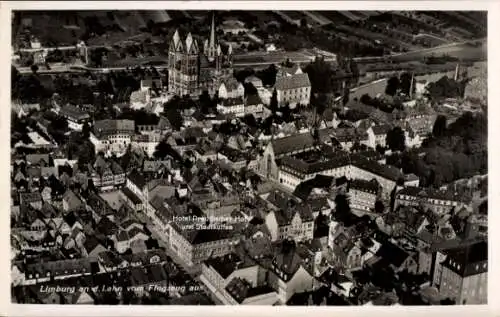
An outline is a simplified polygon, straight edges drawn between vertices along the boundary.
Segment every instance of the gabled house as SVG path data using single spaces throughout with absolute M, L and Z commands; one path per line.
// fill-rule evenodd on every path
M 240 305 L 249 304 L 274 304 L 277 300 L 275 291 L 269 287 L 263 292 L 256 292 L 256 294 L 248 293 L 249 290 L 239 289 L 240 286 L 250 289 L 266 286 L 267 282 L 265 279 L 265 269 L 253 261 L 240 256 L 235 253 L 230 253 L 224 256 L 212 258 L 207 260 L 202 263 L 202 274 L 200 278 L 203 283 L 210 289 L 212 289 L 222 295 L 218 297 L 226 304 Z
M 220 84 L 218 91 L 218 97 L 222 99 L 235 98 L 239 98 L 244 96 L 245 90 L 243 84 L 239 82 L 234 78 L 229 78 L 231 79 L 226 80 Z
M 291 248 L 285 247 L 274 258 L 271 263 L 270 271 L 268 279 L 269 283 L 278 294 L 279 301 L 283 304 L 287 302 L 294 294 L 305 292 L 312 291 L 314 287 L 314 278 L 310 272 L 306 269 L 306 265 L 296 251 L 294 246 L 290 247 Z
M 313 239 L 314 229 L 314 218 L 310 206 L 305 203 L 299 201 L 295 198 L 289 196 L 283 192 L 277 190 L 267 195 L 266 199 L 272 207 L 265 217 L 265 222 L 271 235 L 272 241 L 280 240 L 288 238 L 294 239 L 298 241 L 304 240 L 304 241 Z
M 77 211 L 81 208 L 85 206 L 83 202 L 72 190 L 68 189 L 64 195 L 62 201 L 63 205 L 63 209 L 65 213 Z

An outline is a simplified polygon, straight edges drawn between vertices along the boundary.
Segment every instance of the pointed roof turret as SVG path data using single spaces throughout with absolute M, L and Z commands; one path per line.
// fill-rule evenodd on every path
M 213 12 L 212 15 L 211 29 L 210 34 L 210 39 L 209 46 L 211 47 L 215 47 L 215 12 Z
M 187 36 L 185 41 L 186 45 L 186 51 L 189 52 L 193 43 L 193 39 L 191 33 L 189 32 Z
M 175 47 L 177 47 L 178 44 L 180 40 L 180 38 L 179 33 L 177 28 L 173 36 L 173 42 Z
M 221 55 L 222 51 L 220 44 L 217 45 L 217 51 L 216 49 L 217 55 L 216 53 L 217 56 Z

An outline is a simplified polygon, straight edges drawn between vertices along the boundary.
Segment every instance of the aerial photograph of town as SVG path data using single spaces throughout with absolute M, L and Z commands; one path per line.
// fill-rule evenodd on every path
M 10 182 L 10 285 L 12 304 L 352 306 L 461 305 L 488 304 L 488 200 L 487 11 L 401 11 L 179 10 L 14 10 L 11 17 Z

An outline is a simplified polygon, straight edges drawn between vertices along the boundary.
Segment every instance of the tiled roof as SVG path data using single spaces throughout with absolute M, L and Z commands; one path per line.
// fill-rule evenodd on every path
M 59 114 L 70 119 L 75 120 L 80 120 L 89 119 L 90 115 L 87 113 L 72 105 L 67 105 L 65 106 L 64 106 L 60 109 Z
M 380 257 L 385 261 L 393 265 L 398 269 L 410 255 L 406 251 L 391 243 L 386 242 L 381 244 L 381 246 L 375 255 Z
M 358 158 L 352 161 L 352 165 L 384 178 L 394 181 L 398 181 L 399 179 L 403 178 L 403 173 L 398 169 L 394 167 L 387 165 L 380 164 L 374 161 L 372 161 L 362 158 Z
M 222 106 L 227 107 L 237 106 L 240 105 L 244 105 L 244 101 L 243 97 L 239 97 L 235 98 L 229 98 L 222 100 Z
M 482 273 L 487 272 L 488 250 L 488 245 L 486 241 L 482 241 L 482 242 L 451 250 L 447 252 L 447 258 L 443 265 L 463 277 L 465 277 Z
M 223 82 L 225 86 L 228 91 L 232 91 L 238 89 L 238 86 L 241 84 L 233 77 L 227 79 Z
M 117 120 L 106 119 L 104 120 L 96 121 L 94 125 L 94 132 L 98 138 L 118 133 L 123 133 L 134 134 L 135 130 L 135 124 L 133 120 L 125 120 L 127 119 Z
M 367 192 L 373 193 L 377 193 L 380 187 L 380 184 L 374 179 L 370 181 L 368 181 L 360 179 L 354 179 L 354 180 L 350 182 L 349 187 L 353 189 L 361 190 Z
M 251 287 L 252 287 L 250 282 L 248 280 L 237 277 L 235 277 L 228 283 L 225 289 L 238 303 L 242 303 L 247 297 L 248 292 Z
M 42 262 L 34 264 L 30 264 L 26 266 L 26 277 L 30 274 L 34 275 L 38 273 L 40 278 L 43 277 L 47 277 L 47 273 L 50 273 L 50 276 L 54 276 L 71 275 L 77 273 L 91 273 L 91 267 L 89 259 L 85 258 L 79 259 L 62 260 L 49 262 Z
M 35 165 L 41 163 L 39 162 L 44 161 L 47 165 L 49 161 L 49 154 L 27 154 L 26 157 L 26 161 L 27 163 Z
M 282 157 L 277 163 L 282 166 L 286 166 L 299 173 L 304 175 L 322 172 L 328 170 L 346 166 L 350 164 L 350 160 L 348 154 L 343 154 L 332 157 L 326 160 L 310 163 L 288 156 Z
M 257 94 L 251 94 L 247 96 L 245 102 L 246 105 L 257 105 L 262 104 L 262 101 L 259 95 Z
M 237 269 L 242 269 L 249 266 L 254 266 L 249 261 L 245 261 L 236 254 L 231 252 L 230 254 L 220 257 L 212 258 L 205 261 L 205 264 L 213 268 L 217 272 L 218 272 L 221 277 L 225 279 L 226 278 Z M 243 263 L 247 266 L 242 266 Z
M 282 138 L 276 139 L 272 141 L 273 150 L 275 155 L 287 154 L 297 150 L 300 150 L 312 147 L 314 143 L 314 139 L 310 133 L 304 133 L 298 134 Z
M 281 252 L 273 259 L 273 264 L 275 268 L 275 272 L 282 272 L 286 274 L 282 279 L 286 282 L 288 282 L 298 270 L 301 264 L 302 264 L 302 260 L 298 254 L 294 250 L 287 252 Z
M 79 207 L 83 202 L 81 200 L 74 192 L 68 189 L 64 195 L 63 196 L 63 201 L 64 199 L 67 203 L 70 209 Z
M 292 76 L 288 76 L 280 77 L 276 78 L 276 83 L 275 88 L 278 90 L 286 90 L 299 88 L 306 87 L 310 87 L 311 85 L 309 78 L 307 73 L 304 73 L 300 74 L 296 74 Z
M 462 201 L 462 197 L 456 195 L 451 191 L 446 191 L 436 190 L 429 188 L 424 188 L 418 187 L 408 186 L 399 191 L 396 195 L 404 195 L 423 198 L 443 200 L 450 201 Z
M 24 203 L 30 203 L 35 202 L 42 201 L 42 195 L 38 192 L 35 192 L 31 193 L 23 193 L 19 194 L 20 200 Z
M 123 187 L 121 190 L 124 194 L 133 204 L 137 205 L 142 203 L 141 199 L 133 192 L 128 188 L 127 187 Z
M 164 282 L 168 280 L 168 275 L 169 275 L 164 266 L 160 264 L 161 265 L 151 265 L 139 267 L 135 267 L 130 269 L 131 279 L 130 281 L 132 286 L 148 285 L 154 283 L 159 283 Z
M 134 170 L 128 175 L 128 179 L 134 184 L 141 190 L 146 186 L 147 182 L 146 178 L 140 173 Z
M 372 127 L 372 129 L 375 135 L 386 135 L 389 130 L 391 129 L 390 125 L 384 124 L 380 125 L 376 125 Z

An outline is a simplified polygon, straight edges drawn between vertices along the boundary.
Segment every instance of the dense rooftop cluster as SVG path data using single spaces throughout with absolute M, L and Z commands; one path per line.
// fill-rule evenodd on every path
M 456 69 L 454 76 L 421 82 L 414 73 L 388 74 L 382 90 L 371 94 L 359 92 L 361 80 L 355 60 L 315 49 L 316 59 L 302 64 L 286 58 L 287 52 L 269 54 L 281 58 L 264 70 L 244 70 L 232 73 L 237 61 L 236 54 L 251 50 L 242 38 L 266 36 L 260 45 L 279 44 L 287 34 L 312 34 L 308 40 L 324 39 L 331 30 L 339 31 L 337 42 L 360 41 L 356 50 L 394 51 L 433 46 L 430 38 L 442 37 L 445 42 L 461 38 L 475 38 L 484 31 L 476 20 L 482 15 L 474 13 L 335 12 L 278 11 L 243 14 L 242 20 L 222 14 L 218 33 L 214 20 L 189 12 L 173 17 L 168 14 L 151 15 L 148 32 L 161 34 L 173 19 L 210 21 L 206 40 L 179 25 L 169 37 L 168 76 L 153 67 L 100 74 L 94 70 L 64 78 L 49 78 L 57 92 L 45 87 L 35 67 L 30 75 L 20 68 L 12 79 L 22 86 L 13 94 L 11 146 L 11 273 L 13 302 L 24 303 L 71 304 L 379 305 L 484 304 L 487 297 L 487 158 L 485 106 L 483 78 Z M 472 26 L 468 32 L 456 26 L 457 20 Z M 36 49 L 32 52 L 38 64 L 45 56 Z M 23 100 L 24 88 L 32 92 L 29 102 Z M 280 29 L 274 38 L 261 30 Z M 271 16 L 279 16 L 274 23 L 259 23 Z M 92 40 L 100 25 L 84 36 Z M 82 88 L 79 81 L 96 81 Z M 91 53 L 92 64 L 100 59 Z

